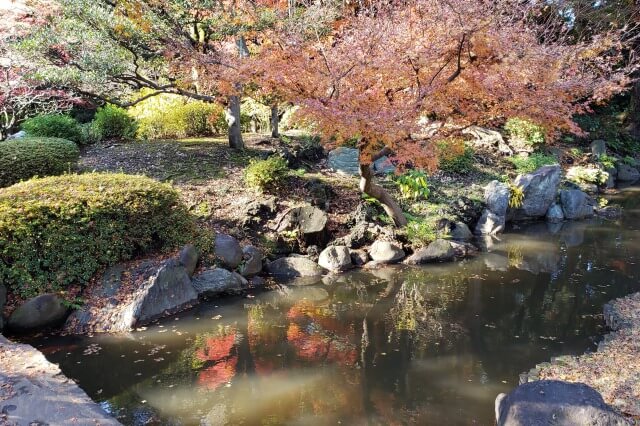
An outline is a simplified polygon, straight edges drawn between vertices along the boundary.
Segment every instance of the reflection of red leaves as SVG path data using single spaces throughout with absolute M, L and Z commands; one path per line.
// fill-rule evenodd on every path
M 209 361 L 215 361 L 223 358 L 229 355 L 232 348 L 235 343 L 236 336 L 235 331 L 225 336 L 219 337 L 211 337 L 207 338 L 204 347 L 196 351 L 195 355 L 199 360 L 204 362 Z
M 296 353 L 300 358 L 306 361 L 323 361 L 333 362 L 341 364 L 351 364 L 355 363 L 357 356 L 355 348 L 350 344 L 337 337 L 331 338 L 319 332 L 305 333 L 297 324 L 291 323 L 287 331 L 287 340 L 295 347 Z
M 198 378 L 198 384 L 210 390 L 214 390 L 225 384 L 231 380 L 235 374 L 235 368 L 237 364 L 237 356 L 234 356 L 226 360 L 221 361 L 212 366 L 200 371 Z

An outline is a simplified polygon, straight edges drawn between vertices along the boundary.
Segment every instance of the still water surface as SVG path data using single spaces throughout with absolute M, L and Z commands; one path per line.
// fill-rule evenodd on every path
M 372 425 L 381 424 L 460 425 L 492 425 L 494 396 L 517 385 L 519 374 L 554 356 L 592 350 L 605 332 L 601 306 L 611 299 L 640 290 L 640 189 L 630 187 L 614 200 L 626 207 L 623 219 L 612 223 L 599 219 L 555 225 L 535 224 L 514 229 L 488 244 L 488 251 L 463 262 L 417 268 L 400 267 L 368 272 L 359 271 L 301 286 L 291 286 L 205 304 L 129 335 L 84 337 L 49 337 L 31 341 L 92 397 L 125 424 L 211 424 Z

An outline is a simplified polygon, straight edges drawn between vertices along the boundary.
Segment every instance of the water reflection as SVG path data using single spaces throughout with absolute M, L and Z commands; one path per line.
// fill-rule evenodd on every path
M 200 306 L 191 311 L 129 336 L 98 336 L 90 338 L 49 338 L 34 342 L 71 377 L 126 424 L 357 424 L 493 424 L 493 400 L 496 394 L 517 385 L 518 374 L 555 355 L 576 354 L 592 348 L 602 332 L 601 306 L 612 298 L 639 290 L 637 260 L 640 237 L 640 207 L 635 189 L 631 189 L 618 200 L 627 204 L 625 216 L 621 221 L 570 222 L 556 225 L 534 224 L 482 242 L 485 252 L 461 263 L 414 268 L 396 267 L 303 281 L 271 291 Z

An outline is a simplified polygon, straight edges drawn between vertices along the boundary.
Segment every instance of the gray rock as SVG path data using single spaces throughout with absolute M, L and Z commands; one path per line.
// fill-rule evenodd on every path
M 450 242 L 442 239 L 437 239 L 426 247 L 421 248 L 408 258 L 406 259 L 404 263 L 414 265 L 436 262 L 452 261 L 455 256 L 455 251 Z
M 120 264 L 106 270 L 99 287 L 93 290 L 82 308 L 73 312 L 66 321 L 63 329 L 69 334 L 79 334 L 93 332 L 125 332 L 137 327 L 188 308 L 197 303 L 198 299 L 186 269 L 177 259 L 170 259 L 159 265 L 154 262 L 145 262 L 133 269 L 127 270 Z M 136 287 L 122 289 L 122 278 L 126 271 L 131 283 L 141 283 Z
M 622 217 L 622 209 L 618 206 L 608 206 L 596 209 L 596 215 L 600 217 L 604 218 L 608 220 L 616 220 Z
M 455 257 L 460 258 L 468 257 L 475 255 L 479 252 L 478 248 L 474 245 L 468 242 L 461 241 L 453 241 L 449 241 L 454 251 Z
M 606 146 L 606 142 L 603 140 L 595 140 L 590 144 L 591 151 L 593 155 L 596 159 L 603 155 L 607 152 Z
M 239 270 L 241 275 L 245 277 L 250 277 L 254 276 L 258 274 L 262 271 L 263 263 L 263 258 L 262 254 L 259 249 L 250 245 L 243 248 L 243 262 L 240 266 Z
M 199 296 L 205 296 L 210 297 L 228 293 L 235 294 L 244 290 L 248 287 L 248 283 L 241 275 L 234 273 L 222 268 L 209 268 L 193 278 L 192 284 Z
M 461 222 L 454 222 L 449 233 L 449 237 L 454 240 L 458 240 L 463 241 L 472 239 L 473 235 L 469 228 L 465 223 Z
M 229 235 L 223 234 L 217 234 L 214 244 L 214 254 L 222 263 L 225 268 L 234 269 L 240 264 L 243 258 L 242 248 L 236 239 Z
M 266 280 L 263 278 L 259 276 L 255 276 L 251 278 L 250 282 L 250 286 L 253 288 L 260 288 L 265 286 L 266 284 Z
M 364 222 L 359 222 L 351 228 L 350 234 L 336 239 L 333 244 L 339 245 L 343 245 L 351 249 L 355 249 L 360 248 L 370 242 L 371 238 L 371 233 L 369 229 L 368 223 Z
M 374 262 L 386 264 L 397 263 L 405 257 L 405 252 L 398 244 L 387 241 L 377 240 L 372 245 L 369 251 L 369 255 Z
M 7 137 L 7 140 L 19 139 L 24 138 L 28 135 L 27 134 L 24 130 L 21 130 L 16 133 L 12 134 Z
M 345 246 L 329 246 L 323 250 L 320 254 L 318 262 L 320 266 L 333 272 L 339 272 L 347 270 L 353 267 L 349 248 Z
M 328 153 L 327 165 L 329 169 L 342 174 L 351 175 L 359 175 L 359 149 L 343 147 L 338 147 Z
M 182 248 L 179 254 L 179 260 L 180 264 L 184 267 L 189 277 L 193 276 L 195 270 L 199 259 L 199 255 L 198 251 L 194 245 L 188 244 Z
M 480 235 L 494 235 L 499 233 L 503 231 L 505 227 L 506 220 L 504 216 L 499 216 L 493 213 L 487 209 L 485 209 L 476 226 L 475 230 L 475 234 Z
M 551 223 L 558 223 L 563 221 L 564 219 L 564 214 L 562 209 L 561 206 L 556 203 L 553 203 L 549 208 L 546 215 L 546 220 Z
M 293 230 L 297 231 L 300 239 L 307 245 L 313 245 L 324 246 L 328 240 L 328 232 L 327 228 L 328 216 L 324 211 L 311 205 L 292 208 L 286 215 L 286 217 L 281 221 L 277 231 L 282 232 L 288 230 Z
M 565 218 L 572 220 L 590 217 L 594 216 L 594 205 L 592 200 L 585 192 L 578 190 L 564 190 L 560 192 L 560 201 Z
M 277 209 L 275 197 L 269 196 L 252 201 L 245 206 L 240 223 L 243 228 L 257 225 L 272 217 Z
M 361 267 L 365 265 L 369 260 L 369 256 L 366 250 L 362 249 L 360 250 L 350 250 L 351 262 L 352 260 L 353 265 Z
M 628 182 L 632 182 L 640 179 L 640 172 L 634 167 L 628 165 L 620 161 L 616 165 L 618 171 L 617 178 L 620 181 Z
M 373 169 L 374 173 L 383 175 L 393 173 L 395 172 L 396 168 L 387 156 L 383 156 L 375 161 L 373 164 Z
M 515 179 L 514 184 L 522 188 L 524 195 L 523 205 L 512 213 L 515 220 L 544 217 L 549 208 L 556 198 L 562 172 L 559 165 L 548 165 L 540 168 L 529 174 L 519 176 Z
M 505 184 L 495 180 L 489 183 L 485 188 L 484 195 L 487 208 L 493 213 L 498 216 L 505 216 L 508 208 L 510 193 L 509 187 Z
M 9 318 L 7 325 L 10 329 L 17 331 L 29 331 L 60 324 L 66 317 L 69 309 L 57 295 L 49 293 L 32 298 L 28 300 L 14 311 Z
M 285 278 L 304 277 L 315 277 L 322 276 L 326 271 L 326 270 L 311 260 L 304 257 L 287 257 L 285 258 L 281 258 L 267 264 L 266 269 L 269 274 Z
M 474 145 L 494 150 L 503 155 L 511 156 L 514 152 L 505 142 L 502 136 L 499 132 L 477 126 L 470 126 L 462 131 L 462 133 L 471 135 L 475 137 Z
M 526 383 L 517 387 L 508 394 L 501 394 L 496 398 L 495 405 L 496 419 L 498 426 L 534 426 L 553 425 L 576 426 L 590 425 L 595 426 L 614 426 L 631 425 L 632 423 L 606 404 L 598 392 L 585 384 L 546 380 Z

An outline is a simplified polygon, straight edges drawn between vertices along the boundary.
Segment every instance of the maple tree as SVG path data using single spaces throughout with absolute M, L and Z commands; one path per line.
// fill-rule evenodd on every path
M 434 170 L 439 162 L 433 143 L 449 137 L 465 126 L 487 124 L 517 116 L 544 125 L 551 139 L 563 132 L 582 133 L 572 119 L 575 114 L 588 112 L 590 102 L 600 102 L 625 89 L 631 82 L 630 74 L 637 67 L 634 58 L 625 54 L 628 33 L 619 28 L 611 28 L 583 37 L 576 34 L 565 13 L 549 13 L 546 2 L 501 0 L 418 0 L 400 3 L 369 2 L 355 12 L 342 14 L 332 22 L 333 28 L 324 35 L 316 30 L 301 31 L 282 22 L 278 40 L 248 65 L 252 78 L 300 107 L 300 114 L 337 142 L 357 137 L 360 150 L 361 191 L 379 200 L 396 225 L 407 224 L 399 206 L 385 190 L 374 182 L 371 166 L 374 160 L 391 151 L 398 163 Z M 427 138 L 425 122 L 438 125 L 430 127 Z

